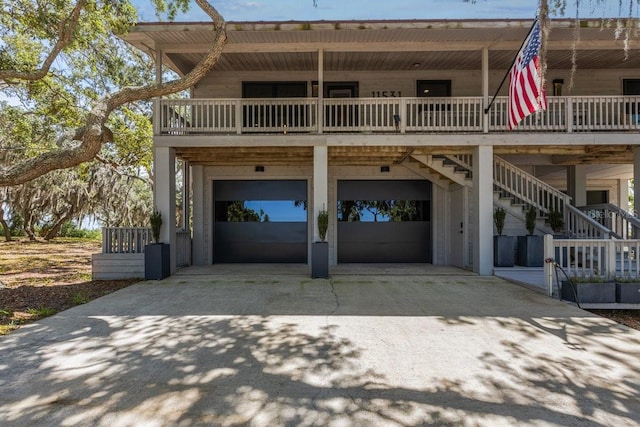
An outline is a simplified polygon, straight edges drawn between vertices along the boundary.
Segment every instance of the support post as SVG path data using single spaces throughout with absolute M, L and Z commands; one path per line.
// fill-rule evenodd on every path
M 162 215 L 162 226 L 160 236 L 161 243 L 168 243 L 170 246 L 170 273 L 173 274 L 176 269 L 176 196 L 175 173 L 175 149 L 167 147 L 154 147 L 154 201 L 155 207 L 159 210 Z
M 473 271 L 480 275 L 491 275 L 493 272 L 493 146 L 478 146 L 474 148 L 473 157 L 473 200 L 475 209 L 473 215 Z
M 489 51 L 487 47 L 482 48 L 482 83 L 483 99 L 483 103 L 485 114 L 483 114 L 482 128 L 484 133 L 489 133 L 489 117 L 490 111 L 486 111 L 489 105 Z
M 577 207 L 586 206 L 587 202 L 587 188 L 586 165 L 572 165 L 567 167 L 567 187 L 568 193 L 572 198 L 572 204 Z
M 554 259 L 555 255 L 553 239 L 553 235 L 549 234 L 545 234 L 543 240 L 543 250 L 545 263 L 544 264 L 544 284 L 549 296 L 553 296 L 553 277 L 554 267 L 553 262 L 545 262 L 548 260 L 558 261 Z
M 318 229 L 318 213 L 323 209 L 328 210 L 328 146 L 314 146 L 314 159 L 313 182 L 313 237 L 314 241 L 320 241 Z
M 317 105 L 317 134 L 323 134 L 324 118 L 324 105 L 323 101 L 324 95 L 324 50 L 319 48 L 318 53 L 318 82 Z

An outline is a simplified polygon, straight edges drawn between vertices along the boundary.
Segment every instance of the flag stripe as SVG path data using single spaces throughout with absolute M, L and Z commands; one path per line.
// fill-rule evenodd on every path
M 535 22 L 531 32 L 517 56 L 513 66 L 510 72 L 510 80 L 508 110 L 508 123 L 510 131 L 514 128 L 526 117 L 538 111 L 546 109 L 546 94 L 542 85 L 540 71 L 539 53 L 541 41 L 540 40 L 540 30 L 539 23 Z

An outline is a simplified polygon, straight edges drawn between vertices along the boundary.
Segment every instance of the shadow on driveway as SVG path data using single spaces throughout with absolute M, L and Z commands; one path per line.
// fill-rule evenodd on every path
M 0 339 L 0 424 L 5 425 L 92 425 L 125 426 L 254 425 L 258 426 L 303 425 L 457 426 L 480 425 L 636 426 L 640 421 L 640 332 L 625 327 L 493 277 L 457 276 L 349 276 L 313 281 L 302 276 L 238 277 L 175 276 L 162 282 L 144 282 L 28 326 Z

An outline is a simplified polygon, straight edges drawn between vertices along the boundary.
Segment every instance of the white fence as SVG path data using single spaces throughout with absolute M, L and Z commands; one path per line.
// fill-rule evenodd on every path
M 418 97 L 414 98 L 352 98 L 330 99 L 304 98 L 250 99 L 163 99 L 156 102 L 154 122 L 155 134 L 180 135 L 194 133 L 212 134 L 217 133 L 278 133 L 301 132 L 308 133 L 343 132 L 485 132 L 483 97 Z M 548 97 L 548 109 L 526 117 L 514 131 L 560 132 L 640 130 L 640 96 L 586 96 L 582 97 Z M 488 127 L 485 131 L 494 132 L 507 131 L 507 97 L 497 97 L 488 114 Z
M 152 242 L 151 228 L 132 228 L 110 227 L 106 227 L 102 229 L 102 253 L 113 253 L 124 254 L 143 253 L 145 245 Z
M 145 245 L 152 243 L 152 239 L 151 228 L 142 227 L 140 228 L 115 227 L 106 227 L 102 229 L 102 254 L 143 254 Z M 176 233 L 176 265 L 178 268 L 191 265 L 191 235 L 189 231 L 179 230 Z
M 640 278 L 640 240 L 630 240 L 602 239 L 598 240 L 590 239 L 555 239 L 550 235 L 546 235 L 544 239 L 544 259 L 550 261 L 545 263 L 545 284 L 551 295 L 554 276 L 554 262 L 570 277 L 590 277 L 597 276 L 609 280 L 616 278 Z

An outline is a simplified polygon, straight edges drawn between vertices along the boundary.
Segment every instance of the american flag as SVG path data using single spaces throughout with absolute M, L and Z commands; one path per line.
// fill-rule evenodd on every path
M 537 20 L 517 57 L 510 73 L 509 102 L 508 112 L 509 120 L 508 122 L 510 131 L 514 128 L 527 116 L 541 110 L 546 110 L 547 106 L 546 99 L 546 94 L 541 79 L 539 53 L 541 43 L 539 22 Z

